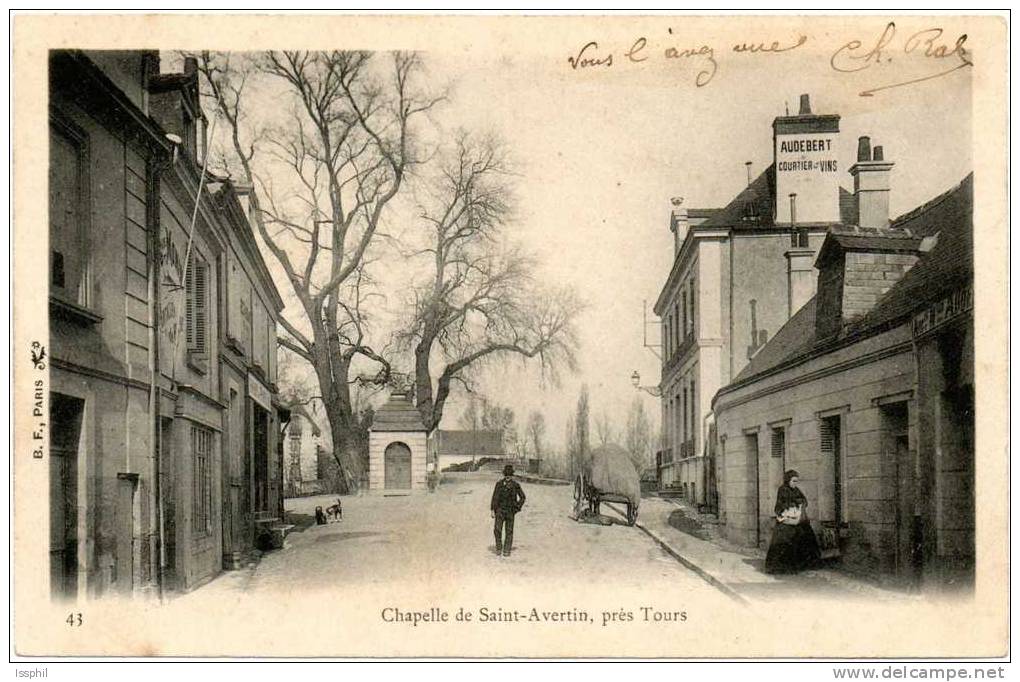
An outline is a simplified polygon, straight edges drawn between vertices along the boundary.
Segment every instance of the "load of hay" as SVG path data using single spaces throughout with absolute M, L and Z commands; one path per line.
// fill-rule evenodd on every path
M 634 466 L 628 452 L 622 447 L 613 443 L 608 443 L 591 450 L 589 464 L 589 476 L 590 484 L 602 493 L 613 493 L 626 496 L 636 508 L 640 501 L 641 494 L 639 473 Z

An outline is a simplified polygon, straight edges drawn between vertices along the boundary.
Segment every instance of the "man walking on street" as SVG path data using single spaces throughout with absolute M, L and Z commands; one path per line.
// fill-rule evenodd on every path
M 495 520 L 494 530 L 496 555 L 509 556 L 512 548 L 514 521 L 515 514 L 522 508 L 525 500 L 525 495 L 520 485 L 513 477 L 514 471 L 513 466 L 508 464 L 503 469 L 504 477 L 495 484 L 491 502 L 491 510 L 492 516 Z M 503 530 L 505 526 L 505 539 Z

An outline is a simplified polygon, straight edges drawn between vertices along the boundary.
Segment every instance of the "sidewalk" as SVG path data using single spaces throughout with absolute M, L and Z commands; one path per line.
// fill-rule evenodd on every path
M 805 571 L 795 575 L 772 576 L 764 573 L 764 551 L 740 547 L 723 540 L 709 524 L 699 523 L 698 514 L 682 502 L 656 497 L 642 498 L 637 525 L 684 565 L 724 592 L 741 601 L 767 601 L 794 598 L 829 598 L 842 601 L 849 599 L 890 602 L 908 602 L 917 598 L 913 595 L 879 587 L 829 568 Z M 670 524 L 670 516 L 685 531 Z

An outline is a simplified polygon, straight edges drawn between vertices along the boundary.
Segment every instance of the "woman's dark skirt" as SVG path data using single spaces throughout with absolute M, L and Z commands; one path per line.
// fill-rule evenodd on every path
M 805 521 L 796 525 L 790 525 L 776 522 L 768 550 L 765 563 L 765 572 L 771 574 L 793 573 L 806 569 L 816 567 L 820 560 L 820 552 L 817 539 L 809 523 Z

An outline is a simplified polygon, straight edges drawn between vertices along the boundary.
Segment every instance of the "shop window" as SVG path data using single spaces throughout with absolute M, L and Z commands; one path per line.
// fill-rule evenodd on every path
M 206 534 L 212 530 L 212 472 L 211 463 L 213 435 L 211 430 L 203 427 L 193 426 L 191 430 L 194 465 L 192 511 L 193 524 L 192 529 L 194 534 Z
M 50 129 L 49 190 L 50 293 L 60 301 L 84 308 L 89 305 L 88 288 L 87 231 L 88 212 L 86 145 L 84 133 L 78 133 L 69 126 L 54 122 Z

